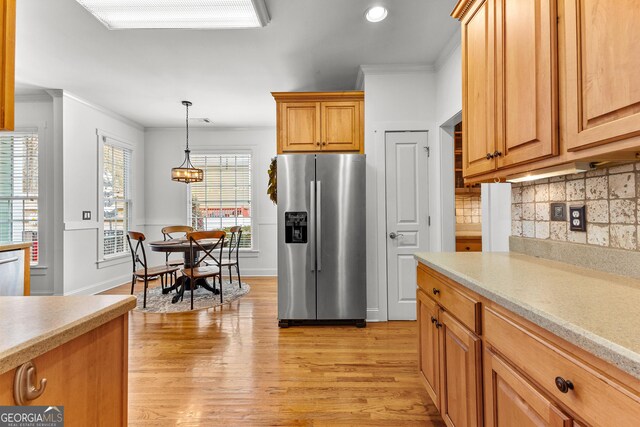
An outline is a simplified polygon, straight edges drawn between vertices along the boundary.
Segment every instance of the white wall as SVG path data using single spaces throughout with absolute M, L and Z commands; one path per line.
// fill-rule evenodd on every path
M 385 196 L 385 132 L 395 130 L 429 130 L 429 146 L 433 148 L 434 135 L 436 130 L 435 123 L 436 90 L 434 73 L 427 67 L 363 66 L 365 98 L 365 152 L 367 156 L 367 315 L 368 321 L 383 321 L 387 319 L 386 231 Z M 439 218 L 434 213 L 438 212 L 438 169 L 432 152 L 429 162 L 429 211 L 432 221 L 429 235 L 430 243 L 430 250 L 439 250 L 440 244 L 437 230 Z
M 441 202 L 441 215 L 442 220 L 440 224 L 441 240 L 441 250 L 446 251 L 455 251 L 455 194 L 454 157 L 454 126 L 461 120 L 462 100 L 462 89 L 461 46 L 460 31 L 458 30 L 452 37 L 441 53 L 436 64 L 436 114 L 438 130 L 438 143 L 436 148 L 439 159 Z
M 63 291 L 64 295 L 77 294 L 92 294 L 126 282 L 131 278 L 131 260 L 129 254 L 108 264 L 98 265 L 98 208 L 98 157 L 98 143 L 97 130 L 105 132 L 133 146 L 132 206 L 132 229 L 141 229 L 144 223 L 145 213 L 144 181 L 145 159 L 144 131 L 142 127 L 128 120 L 65 92 L 62 97 L 63 181 L 63 216 L 64 222 L 63 245 L 64 260 Z M 83 210 L 91 211 L 92 221 L 82 221 Z
M 254 220 L 254 253 L 241 253 L 241 275 L 275 275 L 277 267 L 277 229 L 276 224 L 277 210 L 266 194 L 268 179 L 267 171 L 272 157 L 276 155 L 276 128 L 245 130 L 226 130 L 190 128 L 190 147 L 193 153 L 220 150 L 231 152 L 235 150 L 251 151 L 253 160 L 252 179 L 253 195 L 252 216 Z M 161 228 L 168 225 L 188 224 L 187 185 L 170 180 L 170 169 L 179 165 L 184 160 L 185 136 L 185 129 L 157 129 L 147 129 L 145 136 L 146 144 L 145 169 L 146 228 L 148 240 L 162 239 Z M 155 263 L 162 261 L 164 255 L 155 253 L 153 257 Z
M 54 139 L 53 98 L 43 90 L 42 93 L 16 97 L 15 110 L 15 130 L 37 128 L 39 135 L 39 244 L 40 257 L 38 265 L 31 268 L 31 295 L 52 295 L 54 291 L 54 274 L 57 257 L 61 261 L 61 255 L 54 246 L 54 203 L 55 197 L 61 197 L 61 194 L 54 194 L 54 173 L 62 173 L 54 163 L 52 154 L 55 152 Z

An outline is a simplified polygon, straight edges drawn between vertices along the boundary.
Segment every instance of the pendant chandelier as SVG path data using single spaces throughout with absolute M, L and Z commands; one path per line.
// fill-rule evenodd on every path
M 203 170 L 195 167 L 191 162 L 190 158 L 189 139 L 189 107 L 193 104 L 189 101 L 182 101 L 182 103 L 186 108 L 186 141 L 185 158 L 182 164 L 178 167 L 172 168 L 171 172 L 172 180 L 185 183 L 199 182 L 203 181 Z

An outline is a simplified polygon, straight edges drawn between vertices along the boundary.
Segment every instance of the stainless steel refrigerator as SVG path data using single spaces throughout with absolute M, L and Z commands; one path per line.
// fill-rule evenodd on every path
M 285 154 L 277 157 L 278 233 L 278 315 L 280 327 L 309 322 L 320 323 L 335 321 L 352 321 L 359 327 L 365 326 L 366 312 L 366 295 L 365 156 L 356 154 Z

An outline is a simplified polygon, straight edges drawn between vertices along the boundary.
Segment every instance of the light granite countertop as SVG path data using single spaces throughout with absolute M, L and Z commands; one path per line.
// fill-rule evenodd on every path
M 505 253 L 465 253 L 416 253 L 416 260 L 511 311 L 640 379 L 640 280 L 511 252 Z
M 0 374 L 12 369 L 118 317 L 135 308 L 137 299 L 133 296 L 107 295 L 98 296 L 76 296 L 0 297 L 0 324 L 2 328 L 0 335 Z

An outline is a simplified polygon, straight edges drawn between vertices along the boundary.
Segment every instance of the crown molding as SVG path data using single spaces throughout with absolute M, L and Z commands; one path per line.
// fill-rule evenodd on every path
M 451 56 L 456 49 L 461 45 L 461 27 L 457 26 L 456 30 L 452 36 L 440 52 L 435 62 L 435 70 L 439 71 L 446 62 Z
M 270 23 L 270 15 L 267 8 L 264 0 L 251 0 L 262 27 L 268 26 L 266 25 Z
M 411 74 L 430 73 L 436 71 L 436 70 L 433 64 L 364 64 L 359 67 L 356 80 L 356 90 L 360 91 L 364 90 L 364 81 L 366 75 L 382 75 L 405 74 Z
M 43 90 L 42 93 L 17 94 L 16 94 L 14 98 L 16 103 L 23 102 L 51 102 L 53 98 L 48 92 Z
M 218 126 L 214 127 L 206 126 L 194 126 L 190 125 L 190 132 L 238 132 L 263 131 L 270 130 L 275 131 L 277 127 L 273 126 L 264 126 L 230 127 L 224 127 Z M 168 127 L 146 127 L 144 131 L 179 131 L 184 132 L 185 128 L 183 127 Z
M 71 99 L 82 104 L 102 113 L 112 118 L 122 122 L 139 130 L 144 131 L 144 126 L 130 119 L 103 107 L 86 100 L 67 91 L 63 91 L 62 96 L 66 98 Z
M 475 1 L 476 0 L 459 0 L 459 1 L 456 5 L 450 16 L 451 16 L 456 19 L 462 20 L 470 8 L 471 6 Z

